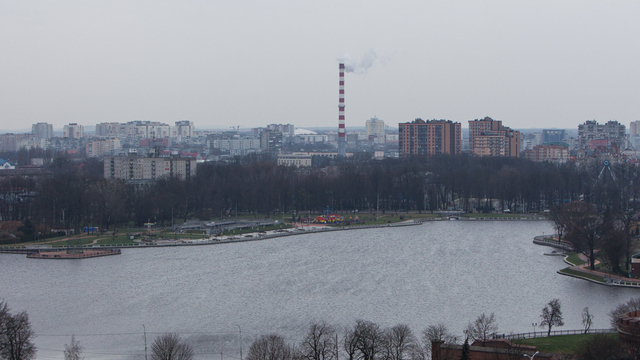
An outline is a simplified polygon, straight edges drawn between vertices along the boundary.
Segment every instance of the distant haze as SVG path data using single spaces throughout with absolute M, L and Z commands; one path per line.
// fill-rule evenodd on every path
M 257 127 L 272 123 L 291 123 L 299 127 L 337 127 L 338 60 L 347 62 L 353 72 L 346 74 L 346 126 L 361 126 L 374 115 L 392 126 L 418 118 L 442 118 L 460 122 L 490 116 L 513 128 L 574 128 L 588 119 L 617 120 L 626 125 L 640 118 L 639 85 L 640 2 L 556 0 L 458 2 L 454 1 L 328 1 L 314 2 L 286 1 L 148 1 L 35 1 L 4 1 L 0 3 L 0 129 L 24 129 L 37 122 L 50 122 L 57 129 L 70 122 L 85 124 L 150 120 L 170 123 L 184 119 L 193 120 L 197 128 Z

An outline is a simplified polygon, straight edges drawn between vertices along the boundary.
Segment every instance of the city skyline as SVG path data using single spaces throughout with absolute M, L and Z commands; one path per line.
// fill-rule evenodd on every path
M 602 123 L 613 119 L 625 124 L 640 119 L 640 105 L 637 101 L 640 72 L 635 65 L 640 53 L 634 42 L 640 33 L 636 20 L 640 4 L 633 2 L 605 2 L 545 1 L 463 3 L 406 1 L 394 4 L 353 1 L 306 4 L 287 1 L 261 2 L 92 2 L 37 2 L 0 4 L 1 55 L 0 130 L 26 129 L 38 122 L 49 122 L 56 130 L 69 123 L 88 125 L 104 122 L 125 122 L 139 119 L 168 123 L 188 119 L 201 129 L 250 128 L 272 123 L 291 123 L 299 127 L 337 127 L 337 63 L 343 60 L 353 71 L 345 75 L 346 128 L 364 125 L 366 120 L 377 116 L 390 126 L 420 118 L 446 119 L 462 123 L 487 116 L 507 122 L 513 128 L 574 128 L 590 118 Z

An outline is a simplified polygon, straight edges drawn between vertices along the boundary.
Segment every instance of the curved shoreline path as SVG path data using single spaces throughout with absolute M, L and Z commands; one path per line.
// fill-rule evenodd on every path
M 578 257 L 586 263 L 578 265 L 568 261 L 568 255 L 564 255 L 564 260 L 570 267 L 556 271 L 558 274 L 588 281 L 599 284 L 619 287 L 640 288 L 640 279 L 635 279 L 617 275 L 610 274 L 603 272 L 589 269 L 588 258 L 583 254 L 579 253 Z M 556 240 L 549 240 L 549 237 L 544 235 L 535 236 L 533 242 L 538 245 L 548 246 L 572 252 L 574 251 L 573 246 L 569 243 L 565 241 L 560 242 Z M 593 277 L 595 277 L 603 278 L 601 282 Z M 600 261 L 596 260 L 594 265 L 598 265 Z

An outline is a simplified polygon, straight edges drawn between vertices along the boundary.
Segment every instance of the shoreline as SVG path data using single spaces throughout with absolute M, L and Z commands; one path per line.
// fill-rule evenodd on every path
M 313 234 L 329 232 L 391 227 L 414 226 L 433 221 L 548 221 L 548 219 L 541 217 L 476 217 L 470 218 L 460 217 L 453 218 L 447 217 L 428 217 L 387 224 L 336 226 L 319 225 L 283 230 L 275 230 L 270 233 L 264 234 L 257 232 L 248 233 L 230 236 L 214 236 L 204 239 L 178 239 L 174 240 L 164 239 L 156 240 L 152 243 L 136 242 L 121 244 L 94 244 L 83 246 L 85 250 L 111 249 L 168 247 L 189 246 L 200 246 L 255 241 L 306 234 Z M 43 245 L 28 245 L 26 246 L 10 246 L 0 247 L 0 253 L 15 254 L 30 254 L 41 251 L 58 251 L 70 248 L 69 246 Z
M 640 280 L 633 279 L 615 275 L 608 274 L 601 272 L 583 268 L 587 265 L 577 265 L 567 261 L 568 255 L 562 254 L 564 258 L 563 261 L 570 266 L 556 271 L 556 273 L 561 275 L 575 278 L 606 286 L 630 288 L 640 288 Z M 534 238 L 533 243 L 537 245 L 548 246 L 566 251 L 573 252 L 574 250 L 571 244 L 564 242 L 560 242 L 553 240 L 547 240 L 548 236 L 543 235 L 539 235 Z M 604 279 L 601 281 L 597 280 L 587 276 L 588 275 L 596 276 Z
M 157 240 L 153 243 L 107 244 L 98 244 L 82 247 L 86 250 L 97 249 L 149 248 L 162 247 L 199 246 L 236 243 L 265 240 L 269 239 L 308 234 L 313 234 L 340 231 L 368 229 L 374 228 L 397 227 L 422 225 L 426 219 L 414 219 L 397 223 L 340 227 L 318 226 L 310 227 L 311 230 L 301 230 L 296 228 L 288 230 L 277 230 L 270 234 L 264 235 L 258 232 L 248 233 L 241 235 L 222 237 L 212 237 L 205 239 Z M 71 247 L 66 246 L 33 245 L 28 246 L 4 247 L 0 248 L 0 253 L 17 254 L 30 254 L 48 250 L 52 252 L 65 250 Z

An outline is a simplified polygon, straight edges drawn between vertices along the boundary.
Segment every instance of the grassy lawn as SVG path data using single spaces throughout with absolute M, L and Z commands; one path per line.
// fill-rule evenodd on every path
M 463 214 L 462 217 L 469 218 L 532 218 L 536 217 L 536 214 L 530 214 L 508 213 L 471 213 L 469 214 Z
M 227 235 L 244 234 L 262 231 L 267 231 L 292 228 L 293 226 L 289 224 L 285 224 L 279 223 L 280 224 L 275 224 L 270 226 L 262 227 L 249 228 L 241 229 L 237 229 L 223 232 L 222 235 Z
M 603 277 L 601 276 L 596 275 L 588 273 L 585 273 L 568 268 L 566 268 L 559 271 L 562 273 L 573 275 L 575 275 L 590 279 L 600 282 L 605 282 Z
M 518 344 L 536 346 L 537 351 L 543 352 L 564 353 L 572 353 L 578 350 L 584 342 L 588 341 L 593 338 L 596 334 L 586 334 L 582 335 L 571 335 L 555 336 L 531 339 L 518 340 L 514 340 L 511 342 Z M 605 336 L 617 337 L 617 334 L 606 334 Z
M 568 253 L 566 260 L 572 264 L 577 265 L 582 265 L 586 263 L 587 262 L 579 258 L 579 254 L 577 253 Z

